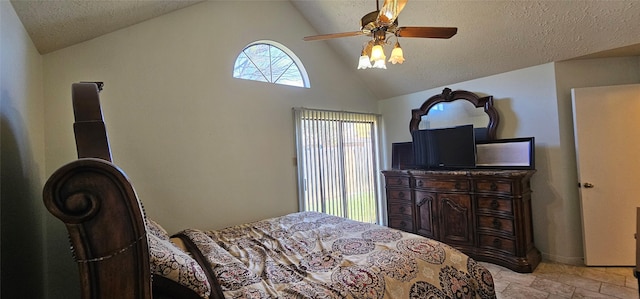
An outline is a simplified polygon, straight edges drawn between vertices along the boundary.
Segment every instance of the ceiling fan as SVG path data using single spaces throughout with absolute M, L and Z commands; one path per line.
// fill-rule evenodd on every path
M 362 54 L 358 68 L 386 68 L 384 61 L 386 58 L 382 48 L 388 35 L 396 36 L 396 43 L 390 60 L 393 64 L 404 62 L 402 51 L 397 40 L 398 37 L 429 38 L 449 39 L 457 33 L 457 27 L 398 27 L 398 16 L 406 4 L 408 0 L 385 0 L 381 10 L 376 0 L 376 10 L 365 15 L 361 19 L 361 27 L 359 31 L 325 34 L 304 37 L 304 41 L 312 41 L 364 35 L 372 37 L 372 40 L 367 43 L 363 48 Z M 374 66 L 364 64 L 364 58 L 374 61 Z

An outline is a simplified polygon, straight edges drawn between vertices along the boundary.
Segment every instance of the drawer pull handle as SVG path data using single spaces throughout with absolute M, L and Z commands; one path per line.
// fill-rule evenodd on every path
M 399 192 L 398 195 L 399 198 L 404 198 L 405 195 L 404 192 Z
M 418 185 L 419 187 L 423 187 L 424 184 L 422 180 L 418 180 L 417 186 Z
M 397 185 L 402 185 L 402 179 L 397 179 Z
M 497 191 L 498 187 L 495 183 L 491 183 L 490 188 L 491 191 Z
M 501 249 L 502 245 L 501 239 L 495 238 L 494 238 L 493 242 L 493 246 L 499 249 Z
M 454 189 L 455 188 L 456 189 L 460 189 L 461 187 L 460 182 L 456 182 L 455 185 Z
M 402 213 L 406 212 L 405 211 L 405 207 L 403 206 L 399 208 L 399 212 Z
M 501 225 L 502 223 L 496 218 L 495 217 L 492 223 L 492 224 L 494 228 L 499 230 L 500 228 L 501 230 Z
M 498 201 L 496 200 L 492 200 L 491 205 L 490 203 L 490 207 L 493 209 L 497 209 L 500 206 Z
M 405 221 L 401 221 L 400 224 L 400 228 L 405 228 L 407 225 Z

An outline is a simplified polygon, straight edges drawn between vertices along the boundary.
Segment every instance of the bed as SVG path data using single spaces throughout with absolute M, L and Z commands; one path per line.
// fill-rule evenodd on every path
M 131 183 L 123 171 L 112 160 L 99 100 L 100 82 L 82 82 L 72 84 L 72 97 L 75 120 L 74 127 L 78 159 L 63 166 L 53 173 L 44 186 L 43 197 L 47 209 L 64 223 L 68 231 L 72 254 L 79 268 L 82 298 L 345 298 L 496 298 L 492 276 L 487 269 L 456 249 L 440 242 L 375 224 L 364 223 L 316 212 L 301 212 L 215 230 L 186 229 L 171 235 L 158 223 L 147 217 Z

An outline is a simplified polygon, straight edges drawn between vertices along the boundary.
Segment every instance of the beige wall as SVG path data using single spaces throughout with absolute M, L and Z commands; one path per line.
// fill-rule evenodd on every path
M 533 199 L 532 203 L 533 211 L 534 233 L 536 245 L 543 254 L 543 258 L 565 263 L 580 264 L 583 256 L 581 228 L 573 135 L 570 88 L 635 83 L 640 82 L 640 57 L 634 57 L 570 61 L 555 64 L 551 63 L 446 86 L 454 90 L 459 89 L 468 90 L 483 95 L 493 95 L 496 107 L 500 114 L 500 123 L 498 131 L 498 138 L 526 137 L 533 136 L 536 142 L 536 174 L 532 177 Z M 431 96 L 442 92 L 443 87 L 381 101 L 379 105 L 385 123 L 386 149 L 388 157 L 391 143 L 411 140 L 408 128 L 410 117 L 410 110 L 418 107 Z M 390 167 L 390 159 L 386 159 L 386 167 Z
M 72 132 L 71 83 L 81 81 L 105 81 L 101 99 L 114 160 L 128 175 L 145 207 L 147 214 L 172 232 L 188 227 L 217 228 L 297 211 L 298 207 L 294 154 L 293 107 L 325 108 L 335 110 L 377 112 L 377 104 L 374 98 L 353 75 L 354 66 L 341 64 L 324 42 L 304 42 L 301 37 L 315 33 L 288 1 L 208 1 L 44 56 L 44 87 L 46 91 L 46 113 L 47 175 L 76 157 Z M 248 44 L 261 39 L 274 40 L 288 47 L 303 61 L 311 82 L 311 89 L 269 84 L 231 78 L 236 55 Z M 49 244 L 50 255 L 58 257 L 68 266 L 57 265 L 61 270 L 73 267 L 69 259 L 64 227 L 55 219 L 46 224 L 57 230 Z M 73 280 L 71 285 L 63 279 L 54 277 L 51 282 L 73 287 L 78 282 Z
M 9 1 L 0 1 L 0 189 L 1 273 L 0 298 L 45 298 L 45 255 L 42 243 L 47 228 L 43 226 L 45 210 L 41 197 L 41 188 L 45 174 L 44 163 L 44 122 L 42 76 L 42 59 L 28 36 Z
M 377 106 L 370 93 L 349 75 L 350 69 L 330 58 L 332 54 L 324 43 L 304 43 L 300 37 L 313 31 L 288 2 L 205 2 L 75 46 L 44 55 L 47 108 L 47 173 L 76 157 L 71 125 L 73 120 L 70 103 L 70 83 L 84 80 L 105 81 L 105 88 L 101 96 L 115 162 L 124 169 L 132 180 L 150 216 L 156 218 L 171 231 L 194 225 L 213 228 L 278 215 L 284 212 L 297 210 L 294 157 L 292 107 L 300 106 L 345 110 L 376 112 Z M 235 58 L 245 45 L 258 39 L 272 39 L 285 45 L 299 55 L 309 73 L 312 89 L 269 84 L 232 78 L 232 69 Z M 289 17 L 286 23 L 270 22 L 284 15 Z

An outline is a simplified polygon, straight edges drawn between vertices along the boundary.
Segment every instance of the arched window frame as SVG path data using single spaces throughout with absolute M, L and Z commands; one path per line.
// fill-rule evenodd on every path
M 283 52 L 293 61 L 293 64 L 297 69 L 300 74 L 301 79 L 303 84 L 302 86 L 286 84 L 285 83 L 273 82 L 270 81 L 271 78 L 263 77 L 268 80 L 265 82 L 284 85 L 299 87 L 310 88 L 310 81 L 306 70 L 302 62 L 293 51 L 288 48 L 282 44 L 271 40 L 259 40 L 251 43 L 245 46 L 235 59 L 234 64 L 233 72 L 232 76 L 236 78 L 257 81 L 262 82 L 266 81 L 257 80 L 252 78 L 244 78 L 239 75 L 236 75 L 236 70 L 237 64 L 241 55 L 246 55 L 250 59 L 251 57 L 245 53 L 246 50 L 254 46 L 263 44 L 272 47 L 274 47 Z M 270 66 L 272 65 L 270 61 Z

